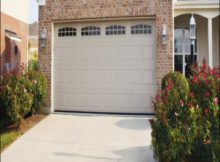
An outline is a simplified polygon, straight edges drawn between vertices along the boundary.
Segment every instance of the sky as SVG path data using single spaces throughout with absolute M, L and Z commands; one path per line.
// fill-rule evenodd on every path
M 29 0 L 29 24 L 34 23 L 32 22 L 38 21 L 38 5 L 36 0 Z

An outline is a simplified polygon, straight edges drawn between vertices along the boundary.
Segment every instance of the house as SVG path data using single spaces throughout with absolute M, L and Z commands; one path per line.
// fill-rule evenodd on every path
M 37 56 L 33 56 L 36 55 L 38 54 L 38 23 L 36 20 L 35 22 L 29 25 L 29 60 Z
M 218 55 L 219 47 L 216 47 L 217 42 L 216 33 L 212 32 L 219 32 L 219 24 L 217 24 L 216 12 L 219 8 L 216 0 L 206 0 L 201 4 L 197 1 L 184 0 L 184 2 L 168 0 L 140 0 L 142 1 L 130 0 L 61 0 L 57 1 L 51 0 L 39 0 L 39 66 L 41 71 L 45 73 L 48 79 L 49 86 L 47 104 L 48 112 L 61 111 L 96 112 L 149 114 L 154 113 L 151 102 L 157 91 L 160 91 L 161 80 L 164 75 L 173 70 L 180 71 L 185 75 L 184 66 L 189 54 L 186 50 L 189 45 L 188 34 L 188 30 L 189 20 L 192 12 L 195 17 L 198 31 L 196 43 L 196 55 L 199 61 L 205 56 L 208 60 L 209 64 L 213 66 L 220 63 L 215 60 L 219 57 Z M 201 15 L 200 9 L 209 15 L 206 21 Z M 187 48 L 181 53 L 181 48 Z M 185 37 L 181 36 L 179 33 L 185 34 Z M 188 40 L 188 42 L 181 41 L 183 39 Z M 204 32 L 209 33 L 204 36 Z M 205 24 L 206 28 L 202 29 Z M 214 25 L 218 25 L 216 29 Z
M 0 76 L 2 77 L 5 73 L 11 69 L 17 68 L 18 67 L 22 64 L 26 64 L 27 62 L 28 46 L 28 0 L 3 0 L 5 1 L 1 1 L 1 43 L 0 64 Z M 21 6 L 22 3 L 22 8 Z
M 219 26 L 219 19 L 220 21 L 219 12 L 219 0 L 175 0 L 174 3 L 174 60 L 175 64 L 174 68 L 175 70 L 187 75 L 189 72 L 186 65 L 190 60 L 190 53 L 191 53 L 190 49 L 189 28 L 189 21 L 192 13 L 195 19 L 197 30 L 197 34 L 195 44 L 195 59 L 201 63 L 204 57 L 206 59 L 209 66 L 212 67 L 219 66 L 219 36 L 220 38 L 219 31 L 220 27 Z

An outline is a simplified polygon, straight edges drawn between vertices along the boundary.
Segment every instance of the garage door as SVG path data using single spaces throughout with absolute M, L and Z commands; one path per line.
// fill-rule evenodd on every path
M 106 112 L 117 113 L 152 113 L 153 110 L 151 102 L 156 90 L 155 69 L 155 26 L 154 21 L 144 20 L 142 21 L 116 21 L 85 23 L 68 23 L 56 24 L 54 27 L 53 75 L 53 103 L 55 110 L 64 111 Z

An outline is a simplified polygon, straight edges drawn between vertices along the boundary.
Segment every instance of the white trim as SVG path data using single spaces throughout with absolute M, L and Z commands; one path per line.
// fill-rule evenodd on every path
M 44 6 L 46 4 L 46 0 L 37 0 L 38 2 L 39 7 L 40 6 Z
M 204 17 L 208 19 L 209 18 L 213 18 L 219 15 L 219 8 L 213 9 L 207 9 L 209 8 L 202 9 L 189 8 L 185 9 L 175 9 L 174 14 L 174 18 L 179 16 L 182 15 L 189 14 L 193 13 L 195 15 L 199 15 Z
M 212 20 L 210 17 L 208 20 L 208 59 L 209 65 L 212 69 L 213 65 L 213 52 L 212 43 L 213 45 L 212 40 Z
M 7 33 L 6 32 L 6 37 L 7 37 L 11 40 L 12 40 L 16 41 L 21 42 L 22 39 L 18 37 L 11 35 Z
M 55 90 L 54 83 L 54 52 L 55 54 L 54 49 L 55 47 L 54 42 L 54 38 L 55 40 L 54 35 L 55 32 L 54 27 L 55 25 L 53 21 L 51 24 L 51 77 L 50 75 L 51 79 L 51 97 L 50 95 L 51 103 L 50 111 L 49 112 L 51 113 L 55 111 L 54 106 L 54 88 Z

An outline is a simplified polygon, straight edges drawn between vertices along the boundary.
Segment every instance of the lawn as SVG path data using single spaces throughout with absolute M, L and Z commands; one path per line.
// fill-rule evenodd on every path
M 17 138 L 19 135 L 20 134 L 16 131 L 10 131 L 12 132 L 7 132 L 0 134 L 1 144 L 1 151 L 7 146 L 17 139 Z
M 18 138 L 31 128 L 38 123 L 43 119 L 47 116 L 46 115 L 42 115 L 38 114 L 36 115 L 35 115 L 28 117 L 23 120 L 25 121 L 21 123 L 19 127 L 15 124 L 8 126 L 6 129 L 2 130 L 1 129 L 0 138 L 0 152 L 4 151 L 4 150 Z

